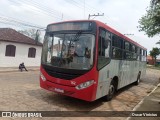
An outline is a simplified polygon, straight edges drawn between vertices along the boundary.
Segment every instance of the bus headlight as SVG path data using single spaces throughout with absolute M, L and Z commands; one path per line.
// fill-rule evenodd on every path
M 44 81 L 46 81 L 46 79 L 42 73 L 40 71 L 40 78 Z
M 94 80 L 91 80 L 80 84 L 76 86 L 76 90 L 77 88 L 78 90 L 86 88 L 90 86 L 94 83 Z

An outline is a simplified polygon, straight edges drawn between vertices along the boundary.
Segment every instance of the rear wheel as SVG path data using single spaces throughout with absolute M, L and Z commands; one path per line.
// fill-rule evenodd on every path
M 116 85 L 114 81 L 112 81 L 109 87 L 108 95 L 105 96 L 105 100 L 108 101 L 110 101 L 114 96 L 116 89 Z
M 141 72 L 139 72 L 137 76 L 137 82 L 136 80 L 135 85 L 138 85 L 140 81 Z

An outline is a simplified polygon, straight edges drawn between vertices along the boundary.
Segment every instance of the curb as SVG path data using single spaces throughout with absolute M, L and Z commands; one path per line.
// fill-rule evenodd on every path
M 22 72 L 18 70 L 3 70 L 5 71 L 0 71 L 0 73 L 1 73 L 14 72 Z M 28 69 L 28 71 L 40 71 L 40 69 Z

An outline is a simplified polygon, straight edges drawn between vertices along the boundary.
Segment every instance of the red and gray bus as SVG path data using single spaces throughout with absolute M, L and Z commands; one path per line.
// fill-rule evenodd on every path
M 42 51 L 40 74 L 40 86 L 45 89 L 54 92 L 87 101 L 93 101 L 102 97 L 103 97 L 107 100 L 111 100 L 117 90 L 128 85 L 132 83 L 138 84 L 140 82 L 140 78 L 144 76 L 146 72 L 146 59 L 147 49 L 107 25 L 99 21 L 93 20 L 77 20 L 73 21 L 68 21 L 50 24 L 47 27 L 45 35 L 44 40 Z

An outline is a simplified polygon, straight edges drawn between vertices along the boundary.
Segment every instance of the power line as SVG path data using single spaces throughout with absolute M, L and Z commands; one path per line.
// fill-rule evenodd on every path
M 84 9 L 84 2 L 83 4 L 79 2 L 72 0 L 65 0 L 66 2 L 75 6 L 76 6 L 81 9 Z M 85 7 L 88 9 L 85 9 L 89 12 L 96 12 L 94 11 L 91 9 L 89 9 L 91 8 L 85 5 Z
M 33 7 L 37 8 L 35 5 L 26 6 L 30 8 L 30 10 L 34 11 L 34 12 L 37 12 L 41 14 L 44 14 L 50 17 L 53 17 L 57 19 L 60 19 L 60 17 L 57 17 L 56 15 L 53 14 L 49 14 L 49 12 L 40 11 L 40 9 L 36 10 L 36 9 L 34 9 Z M 26 2 L 22 2 L 22 1 L 9 0 L 11 2 L 11 4 L 17 5 L 17 4 L 22 4 L 23 3 L 23 4 L 26 3 L 28 5 Z M 31 7 L 32 6 L 32 7 Z
M 93 12 L 96 13 L 94 12 L 99 13 L 104 13 L 102 11 L 97 9 L 93 7 L 88 3 L 85 1 L 85 4 L 86 9 L 84 10 L 87 10 L 89 12 Z M 85 8 L 81 6 L 85 6 L 82 4 L 84 4 L 81 0 L 81 2 L 78 2 L 74 0 L 65 0 L 67 2 L 71 4 L 73 3 L 73 2 L 75 3 L 73 5 L 77 6 L 82 9 L 83 9 Z M 105 19 L 110 21 L 111 22 L 116 22 L 114 21 L 109 17 L 105 15 L 104 16 Z M 120 24 L 116 24 L 116 26 L 122 26 Z M 72 3 L 70 2 L 72 1 Z M 105 23 L 106 23 L 106 22 L 105 21 Z
M 42 5 L 37 2 L 33 1 L 32 2 L 27 0 L 18 0 L 20 1 L 12 0 L 8 0 L 14 4 L 18 4 L 23 5 L 23 4 L 30 5 L 27 7 L 30 7 L 30 9 L 32 9 L 32 11 L 38 12 L 42 14 L 42 13 L 50 17 L 53 17 L 59 20 L 63 19 L 61 17 L 63 16 L 61 16 L 63 13 L 57 11 L 48 7 L 49 6 Z M 33 8 L 37 8 L 37 10 L 32 8 L 35 7 Z M 30 6 L 32 6 L 31 8 Z
M 21 20 L 11 17 L 5 15 L 0 12 L 0 16 L 2 20 L 2 18 L 5 19 L 9 19 L 10 21 L 13 20 L 11 21 L 16 21 L 27 24 L 34 26 L 38 26 L 38 27 L 42 28 L 42 26 L 35 24 L 25 21 Z
M 0 16 L 1 23 L 9 24 L 16 25 L 20 25 L 28 27 L 38 28 L 36 29 L 44 28 L 44 27 L 31 24 L 29 24 L 29 23 L 16 20 L 10 18 L 4 17 L 2 17 Z

